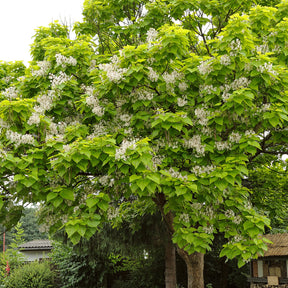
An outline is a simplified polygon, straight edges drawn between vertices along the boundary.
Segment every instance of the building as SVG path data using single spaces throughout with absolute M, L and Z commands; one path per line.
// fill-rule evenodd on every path
M 275 287 L 280 288 L 288 288 L 288 233 L 283 234 L 264 235 L 265 237 L 274 243 L 268 244 L 268 248 L 263 257 L 259 257 L 257 260 L 252 260 L 251 265 L 251 276 L 249 280 L 251 284 L 250 287 L 253 288 Z
M 26 261 L 31 262 L 37 260 L 39 261 L 45 258 L 49 258 L 49 254 L 51 251 L 53 247 L 52 246 L 52 242 L 49 240 L 34 240 L 29 242 L 22 244 L 18 246 L 19 251 L 24 255 Z

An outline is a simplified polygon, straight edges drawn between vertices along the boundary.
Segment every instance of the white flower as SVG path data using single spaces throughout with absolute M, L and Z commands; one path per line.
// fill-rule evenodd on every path
M 127 127 L 128 125 L 129 127 L 132 116 L 127 114 L 121 114 L 123 115 L 119 115 L 121 116 L 119 117 L 122 122 L 124 122 L 123 126 Z
M 208 61 L 201 61 L 199 67 L 198 65 L 198 70 L 201 75 L 203 75 L 211 73 L 213 71 L 212 62 L 207 60 Z
M 151 28 L 147 31 L 146 36 L 147 34 L 146 40 L 149 44 L 150 43 L 156 40 L 157 36 L 158 36 L 158 32 L 153 28 Z
M 261 73 L 267 72 L 275 76 L 279 75 L 278 74 L 278 72 L 276 72 L 273 68 L 273 67 L 272 63 L 264 63 L 264 64 L 259 66 L 257 70 Z
M 111 59 L 111 63 L 104 64 L 100 64 L 99 67 L 99 69 L 107 73 L 106 74 L 106 75 L 109 80 L 110 81 L 116 83 L 120 83 L 123 78 L 124 78 L 124 74 L 127 72 L 127 68 L 120 68 L 119 65 L 119 60 L 117 56 L 115 54 Z
M 42 77 L 46 76 L 51 68 L 51 63 L 48 61 L 38 61 L 37 64 L 39 67 L 39 69 L 37 70 L 33 70 L 32 68 L 31 72 L 32 76 L 41 77 Z
M 151 82 L 157 82 L 159 77 L 159 74 L 154 71 L 152 67 L 148 67 L 149 72 L 148 77 Z
M 68 76 L 65 72 L 61 71 L 60 71 L 59 75 L 55 75 L 50 73 L 49 76 L 49 77 L 51 84 L 52 88 L 55 88 L 60 85 L 69 81 L 70 79 L 71 81 L 72 76 Z
M 194 135 L 191 139 L 187 140 L 184 140 L 184 147 L 191 149 L 192 148 L 196 150 L 197 154 L 200 154 L 198 155 L 203 156 L 205 153 L 205 145 L 202 145 L 201 140 L 201 136 L 199 135 Z
M 162 76 L 164 80 L 166 83 L 166 85 L 170 85 L 168 84 L 174 85 L 177 80 L 181 79 L 183 75 L 176 71 L 172 71 L 172 73 L 168 74 L 170 73 L 164 72 Z
M 57 54 L 55 55 L 57 66 L 62 66 L 62 68 L 66 68 L 67 65 L 74 66 L 78 65 L 77 64 L 77 60 L 71 56 L 70 57 L 66 57 L 61 54 Z
M 209 174 L 216 169 L 216 166 L 212 165 L 204 166 L 199 166 L 198 165 L 194 166 L 191 170 L 192 174 L 193 173 L 197 176 L 199 176 L 203 174 Z
M 209 234 L 213 234 L 214 230 L 214 228 L 212 224 L 211 226 L 203 227 L 203 229 L 204 233 Z
M 177 98 L 177 104 L 179 107 L 183 107 L 184 106 L 188 103 L 187 99 L 188 98 L 184 96 L 183 98 Z
M 231 60 L 229 56 L 227 55 L 222 55 L 220 58 L 220 64 L 226 66 L 230 65 L 231 64 Z
M 38 126 L 40 122 L 40 115 L 37 113 L 35 112 L 34 111 L 28 120 L 27 123 L 28 125 L 32 125 L 36 124 L 34 125 Z
M 136 139 L 131 141 L 125 140 L 123 140 L 123 141 L 119 148 L 116 149 L 115 158 L 115 160 L 117 160 L 121 159 L 126 160 L 126 156 L 125 154 L 127 149 L 135 149 L 136 147 L 137 140 Z
M 184 213 L 179 216 L 179 221 L 183 222 L 188 223 L 190 222 L 190 218 L 188 214 Z
M 230 55 L 232 56 L 236 56 L 238 52 L 242 49 L 241 41 L 238 38 L 236 39 L 232 41 L 231 40 L 230 46 L 231 50 Z
M 180 82 L 178 85 L 179 90 L 182 92 L 186 91 L 188 88 L 189 87 L 187 83 L 185 82 Z
M 225 216 L 228 218 L 233 218 L 235 215 L 234 211 L 230 209 L 229 209 L 225 211 Z
M 20 134 L 16 132 L 9 130 L 7 130 L 6 135 L 7 139 L 11 141 L 11 142 L 15 144 L 15 147 L 17 147 L 22 144 L 26 144 L 33 145 L 35 144 L 35 141 L 32 135 L 28 134 Z
M 208 118 L 210 115 L 209 111 L 207 111 L 203 106 L 202 108 L 198 108 L 194 110 L 196 118 L 197 116 L 198 122 L 199 124 L 203 126 L 206 126 L 208 123 Z
M 241 136 L 240 134 L 236 132 L 232 132 L 229 136 L 229 141 L 233 143 L 239 143 L 240 139 L 241 141 Z
M 68 153 L 71 149 L 71 147 L 68 143 L 67 145 L 63 145 L 63 149 L 65 153 Z
M 217 142 L 215 142 L 216 149 L 220 151 L 225 150 L 229 150 L 231 148 L 231 144 L 227 142 L 221 141 Z
M 9 87 L 4 90 L 4 92 L 2 92 L 2 95 L 8 99 L 9 100 L 10 100 L 14 99 L 18 97 L 18 92 L 19 92 L 17 88 L 13 86 L 11 87 Z

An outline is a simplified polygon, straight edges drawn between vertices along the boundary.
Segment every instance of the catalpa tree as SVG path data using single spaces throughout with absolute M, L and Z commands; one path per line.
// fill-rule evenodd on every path
M 287 56 L 288 0 L 274 7 L 250 6 L 251 2 L 226 1 L 220 4 L 208 1 L 137 1 L 129 3 L 84 1 L 84 22 L 76 25 L 77 39 L 69 40 L 67 29 L 55 22 L 48 28 L 41 27 L 37 31 L 32 49 L 33 61 L 23 77 L 1 91 L 0 115 L 1 119 L 1 218 L 7 226 L 13 216 L 21 211 L 21 204 L 41 202 L 51 231 L 64 227 L 73 244 L 79 242 L 82 237 L 90 238 L 104 223 L 118 221 L 120 204 L 135 199 L 154 203 L 161 214 L 172 241 L 187 265 L 188 287 L 204 288 L 203 270 L 204 254 L 210 249 L 215 233 L 222 233 L 227 240 L 220 254 L 230 259 L 237 258 L 240 266 L 262 253 L 266 246 L 262 236 L 270 221 L 255 211 L 249 200 L 249 190 L 241 182 L 248 174 L 248 165 L 264 154 L 281 155 L 287 153 L 287 90 L 288 76 L 286 66 Z M 166 283 L 167 287 L 175 287 L 176 279 Z M 116 13 L 106 17 L 111 9 Z

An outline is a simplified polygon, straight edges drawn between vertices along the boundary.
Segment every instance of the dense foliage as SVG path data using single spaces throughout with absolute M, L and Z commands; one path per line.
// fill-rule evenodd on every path
M 5 286 L 5 288 L 44 288 L 55 287 L 53 279 L 54 279 L 54 274 L 50 268 L 49 263 L 43 262 L 44 263 L 32 262 L 34 263 L 27 264 L 15 269 L 7 279 Z
M 190 256 L 201 254 L 211 249 L 215 234 L 222 233 L 225 239 L 220 255 L 229 258 L 237 258 L 241 266 L 265 250 L 265 240 L 259 236 L 269 225 L 269 219 L 251 204 L 249 187 L 241 184 L 250 175 L 248 170 L 278 162 L 279 157 L 287 152 L 288 91 L 287 57 L 288 1 L 262 1 L 258 2 L 272 7 L 254 5 L 251 1 L 155 1 L 100 1 L 86 0 L 84 4 L 84 22 L 75 24 L 76 40 L 69 39 L 67 28 L 53 22 L 48 28 L 41 27 L 37 30 L 32 47 L 33 61 L 24 76 L 2 87 L 0 107 L 1 126 L 0 145 L 1 219 L 7 226 L 21 214 L 21 204 L 39 202 L 43 203 L 43 216 L 52 232 L 63 226 L 73 243 L 78 243 L 82 237 L 89 238 L 107 222 L 114 224 L 120 221 L 123 203 L 138 200 L 151 204 L 162 215 L 170 236 L 187 265 L 192 265 Z M 204 286 L 199 282 L 195 287 Z

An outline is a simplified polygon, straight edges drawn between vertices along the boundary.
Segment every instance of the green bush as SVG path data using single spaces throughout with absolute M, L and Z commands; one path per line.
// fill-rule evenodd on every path
M 32 262 L 34 263 L 24 265 L 18 268 L 16 268 L 6 280 L 5 288 L 45 288 L 54 287 L 53 281 L 54 277 L 53 271 L 51 271 L 50 266 L 47 262 L 37 263 L 39 262 Z

